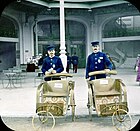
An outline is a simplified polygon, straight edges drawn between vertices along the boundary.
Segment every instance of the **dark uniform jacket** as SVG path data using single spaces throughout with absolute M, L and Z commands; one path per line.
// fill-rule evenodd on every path
M 72 56 L 71 59 L 73 65 L 78 65 L 78 56 Z
M 69 56 L 67 56 L 67 65 L 70 65 L 71 63 L 71 57 Z
M 90 72 L 102 70 L 107 69 L 107 68 L 111 70 L 112 69 L 112 65 L 110 61 L 106 55 L 105 53 L 101 52 L 96 52 L 98 53 L 93 53 L 88 56 L 86 68 L 86 79 L 90 76 L 88 75 Z M 107 77 L 106 76 L 105 74 L 99 74 L 101 75 L 96 75 L 96 79 L 103 78 Z M 94 80 L 95 78 L 93 75 L 90 79 L 90 80 Z
M 55 56 L 52 58 L 50 58 L 49 56 L 47 57 L 43 60 L 42 71 L 44 75 L 45 73 L 45 72 L 50 70 L 52 67 L 55 71 L 56 70 L 57 73 L 61 73 L 64 69 L 62 62 L 59 56 Z

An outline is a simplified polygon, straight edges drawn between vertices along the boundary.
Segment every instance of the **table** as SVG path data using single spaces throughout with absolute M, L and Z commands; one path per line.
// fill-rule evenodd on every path
M 22 73 L 22 69 L 15 69 L 14 68 L 13 73 L 16 73 L 15 77 L 16 83 L 18 79 L 19 81 L 20 79 L 20 86 L 22 86 L 22 79 L 25 79 L 25 74 Z
M 8 80 L 8 83 L 6 87 L 7 88 L 8 87 L 13 88 L 11 87 L 16 87 L 14 84 L 14 82 L 13 77 L 14 79 L 16 75 L 17 74 L 12 72 L 10 73 L 3 73 L 7 76 Z

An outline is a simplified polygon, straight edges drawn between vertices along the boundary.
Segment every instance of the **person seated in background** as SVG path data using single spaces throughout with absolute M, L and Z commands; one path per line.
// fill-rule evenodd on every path
M 47 51 L 48 55 L 47 57 L 43 59 L 42 69 L 41 69 L 44 75 L 54 74 L 57 73 L 61 73 L 64 69 L 62 62 L 59 56 L 55 56 L 55 46 L 53 45 L 51 45 L 47 47 Z M 51 80 L 51 78 L 44 78 L 45 81 Z

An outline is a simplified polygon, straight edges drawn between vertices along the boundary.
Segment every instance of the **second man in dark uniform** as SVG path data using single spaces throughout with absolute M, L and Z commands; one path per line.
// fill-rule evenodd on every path
M 55 46 L 54 45 L 50 45 L 50 47 L 49 45 L 47 49 L 48 51 L 48 56 L 43 60 L 42 71 L 44 75 L 54 74 L 57 73 L 61 73 L 64 69 L 62 62 L 59 56 L 55 56 Z M 50 78 L 45 78 L 46 81 L 50 80 Z

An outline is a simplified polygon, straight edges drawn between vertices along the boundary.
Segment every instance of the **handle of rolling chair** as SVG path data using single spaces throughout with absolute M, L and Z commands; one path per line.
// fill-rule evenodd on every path
M 54 74 L 49 74 L 44 76 L 47 77 L 62 77 L 60 76 L 69 77 L 73 77 L 73 75 L 68 73 L 58 73 Z
M 117 73 L 117 71 L 115 70 L 111 70 L 108 72 L 104 71 L 106 70 L 102 70 L 100 71 L 94 71 L 89 73 L 89 77 L 90 76 L 101 74 L 107 74 L 116 75 Z

